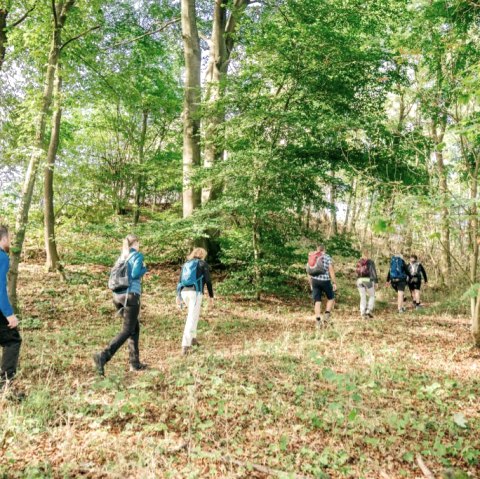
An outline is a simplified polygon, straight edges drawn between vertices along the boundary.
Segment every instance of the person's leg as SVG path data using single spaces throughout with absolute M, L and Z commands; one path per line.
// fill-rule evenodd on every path
M 12 329 L 8 328 L 8 322 L 3 315 L 0 327 L 0 344 L 3 350 L 0 372 L 0 386 L 7 380 L 12 380 L 15 376 L 17 371 L 20 349 L 22 341 L 18 328 Z
M 184 330 L 182 341 L 182 348 L 190 348 L 192 341 L 192 330 L 194 329 L 195 315 L 195 311 L 196 303 L 195 305 L 196 295 L 196 291 L 182 291 L 181 296 L 188 309 L 187 317 L 185 325 Z
M 327 302 L 325 312 L 324 319 L 326 323 L 329 323 L 330 319 L 330 315 L 333 310 L 335 301 L 335 295 L 331 281 L 327 281 L 322 284 L 323 291 L 324 291 L 327 298 Z
M 368 301 L 368 305 L 367 312 L 371 314 L 372 313 L 373 313 L 375 306 L 375 288 L 372 284 L 372 287 L 366 290 L 369 297 Z
M 105 363 L 109 361 L 119 349 L 135 331 L 138 325 L 138 319 L 140 304 L 138 295 L 129 294 L 127 303 L 123 311 L 123 326 L 121 332 L 113 339 L 109 345 L 101 354 L 102 359 Z M 120 296 L 119 299 L 123 299 L 124 302 L 124 296 Z
M 360 297 L 360 313 L 363 317 L 366 313 L 367 305 L 367 294 L 366 287 L 359 283 L 358 282 L 357 287 Z
M 196 294 L 195 304 L 194 305 L 193 318 L 191 326 L 192 328 L 190 334 L 192 338 L 192 345 L 193 343 L 197 344 L 197 339 L 196 341 L 197 333 L 197 327 L 201 312 L 201 307 L 203 298 L 203 294 Z
M 137 323 L 129 338 L 128 337 L 129 360 L 131 368 L 136 369 L 140 368 L 141 364 L 140 362 L 139 347 L 140 323 L 137 317 Z
M 405 293 L 406 283 L 405 281 L 399 281 L 397 284 L 398 307 L 398 312 L 404 312 L 405 309 L 404 306 Z
M 312 281 L 312 299 L 314 303 L 314 309 L 315 317 L 317 321 L 320 321 L 321 317 L 321 297 L 322 293 L 317 282 L 313 280 Z

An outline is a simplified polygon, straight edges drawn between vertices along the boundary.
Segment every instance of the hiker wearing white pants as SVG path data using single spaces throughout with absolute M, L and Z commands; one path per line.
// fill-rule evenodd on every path
M 375 305 L 375 287 L 378 281 L 374 260 L 369 259 L 367 250 L 362 252 L 362 257 L 357 264 L 356 270 L 357 278 L 357 284 L 356 282 L 360 297 L 360 313 L 362 318 L 373 318 L 373 312 Z M 368 305 L 367 302 L 367 296 L 368 298 Z
M 201 307 L 203 296 L 204 286 L 207 285 L 209 296 L 209 304 L 213 308 L 213 289 L 210 274 L 209 267 L 205 260 L 207 253 L 205 249 L 196 247 L 188 257 L 186 262 L 182 267 L 177 288 L 177 305 L 182 308 L 182 302 L 187 306 L 188 312 L 182 342 L 182 354 L 186 355 L 190 353 L 192 346 L 200 346 L 196 338 L 197 332 L 197 327 L 201 311 Z
M 192 291 L 181 291 L 181 297 L 188 309 L 188 313 L 183 335 L 182 344 L 182 348 L 188 348 L 196 343 L 197 329 L 198 321 L 200 316 L 203 297 L 203 294 Z

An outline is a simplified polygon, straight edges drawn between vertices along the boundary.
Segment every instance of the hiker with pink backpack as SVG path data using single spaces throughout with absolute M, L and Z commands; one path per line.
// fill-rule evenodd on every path
M 360 314 L 363 319 L 373 318 L 373 312 L 375 305 L 375 289 L 378 282 L 378 278 L 374 261 L 370 259 L 367 251 L 362 251 L 362 258 L 358 261 L 356 269 L 357 281 L 357 287 L 360 297 Z M 368 297 L 368 303 L 367 300 L 367 295 Z
M 318 245 L 317 250 L 313 252 L 309 253 L 308 262 L 306 267 L 313 300 L 317 328 L 321 328 L 329 324 L 331 314 L 335 301 L 335 293 L 337 289 L 335 273 L 332 258 L 326 252 L 325 245 Z M 322 318 L 321 312 L 321 303 L 323 294 L 327 299 L 324 317 Z

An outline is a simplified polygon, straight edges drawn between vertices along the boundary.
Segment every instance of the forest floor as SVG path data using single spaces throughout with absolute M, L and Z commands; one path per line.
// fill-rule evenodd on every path
M 16 387 L 27 394 L 22 403 L 0 398 L 0 477 L 11 478 L 158 478 L 262 478 L 273 477 L 338 478 L 426 478 L 417 464 L 418 454 L 437 479 L 448 469 L 464 472 L 454 477 L 480 477 L 480 351 L 471 348 L 468 317 L 409 311 L 397 316 L 393 302 L 377 313 L 373 321 L 360 320 L 356 303 L 338 305 L 332 327 L 317 333 L 307 296 L 289 300 L 271 297 L 262 302 L 219 297 L 215 309 L 205 308 L 199 327 L 200 347 L 189 357 L 179 355 L 185 315 L 174 304 L 176 273 L 173 269 L 154 270 L 146 280 L 141 316 L 141 359 L 151 367 L 143 373 L 129 373 L 125 346 L 107 366 L 104 379 L 95 375 L 91 355 L 106 345 L 120 328 L 120 317 L 114 316 L 110 293 L 105 287 L 108 270 L 102 266 L 67 266 L 68 282 L 63 282 L 55 275 L 45 273 L 41 264 L 22 265 L 19 287 L 24 314 L 21 368 Z M 383 293 L 393 301 L 393 294 Z

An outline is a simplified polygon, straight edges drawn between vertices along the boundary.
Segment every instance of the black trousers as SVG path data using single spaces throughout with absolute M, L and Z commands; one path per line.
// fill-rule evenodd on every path
M 8 322 L 5 316 L 0 311 L 0 345 L 3 349 L 0 371 L 0 385 L 7 379 L 12 379 L 16 374 L 20 349 L 22 341 L 18 328 L 10 329 L 8 326 Z
M 127 299 L 125 294 L 119 295 L 115 294 L 113 301 L 116 308 L 120 313 L 123 318 L 123 327 L 120 333 L 114 338 L 106 349 L 102 353 L 102 358 L 106 363 L 110 360 L 121 346 L 128 340 L 129 356 L 130 364 L 134 367 L 140 366 L 139 347 L 140 326 L 138 318 L 140 309 L 140 295 L 135 293 L 129 293 Z

